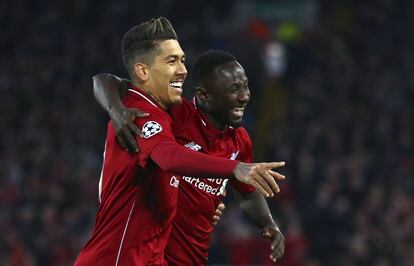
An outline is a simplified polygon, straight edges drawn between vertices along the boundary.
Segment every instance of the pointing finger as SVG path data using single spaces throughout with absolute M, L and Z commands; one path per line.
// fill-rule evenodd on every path
M 279 168 L 285 166 L 285 162 L 283 160 L 282 162 L 278 162 L 264 163 L 264 166 L 268 169 Z

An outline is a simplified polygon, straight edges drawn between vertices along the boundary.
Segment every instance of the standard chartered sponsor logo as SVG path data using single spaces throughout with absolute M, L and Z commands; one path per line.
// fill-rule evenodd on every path
M 180 181 L 176 176 L 172 176 L 170 180 L 170 184 L 172 187 L 176 187 L 178 188 Z
M 220 179 L 222 178 L 216 179 L 209 178 L 206 180 L 208 180 L 214 183 L 214 184 L 221 185 L 220 187 L 213 187 L 212 185 L 208 184 L 201 179 L 193 177 L 189 177 L 185 176 L 184 175 L 183 180 L 201 190 L 211 194 L 214 195 L 221 195 L 224 191 L 224 189 L 228 181 L 228 179 Z
M 203 179 L 209 181 L 213 184 L 211 185 L 207 183 L 201 179 L 193 177 L 191 177 L 183 176 L 183 180 L 201 190 L 216 196 L 222 195 L 229 180 L 225 178 L 211 178 Z M 197 151 L 197 150 L 201 149 L 201 146 L 193 142 L 190 142 L 185 145 L 186 147 Z M 239 153 L 239 151 L 238 151 L 231 153 L 230 160 L 235 160 L 237 157 Z M 221 186 L 219 187 L 213 187 L 214 184 L 219 185 Z

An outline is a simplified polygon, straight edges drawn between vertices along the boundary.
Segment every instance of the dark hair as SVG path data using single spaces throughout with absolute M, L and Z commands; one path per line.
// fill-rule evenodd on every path
M 236 61 L 236 58 L 230 53 L 225 51 L 219 50 L 208 50 L 200 55 L 195 61 L 193 65 L 192 74 L 192 83 L 195 88 L 202 87 L 203 81 L 211 75 L 215 67 L 229 62 Z
M 125 66 L 130 74 L 133 73 L 133 66 L 139 59 L 139 61 L 150 65 L 158 51 L 158 42 L 171 39 L 178 40 L 176 32 L 168 19 L 164 17 L 160 17 L 158 18 L 154 18 L 148 21 L 144 22 L 129 29 L 124 35 L 122 41 L 122 55 Z

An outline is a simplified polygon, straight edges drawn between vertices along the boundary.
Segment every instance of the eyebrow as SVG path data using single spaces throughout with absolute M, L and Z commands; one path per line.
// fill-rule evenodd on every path
M 248 83 L 249 81 L 249 79 L 247 78 L 240 81 L 243 83 Z M 232 85 L 239 84 L 239 82 L 233 82 Z
M 245 85 L 243 84 L 248 84 L 248 78 L 244 79 L 243 79 L 241 83 L 237 82 L 232 82 L 227 88 L 228 90 L 232 90 L 232 87 L 237 86 L 235 87 L 240 87 Z
M 178 55 L 169 55 L 164 58 L 165 61 L 167 61 L 171 59 L 177 60 L 176 59 L 184 58 L 186 57 L 184 53 L 182 56 Z

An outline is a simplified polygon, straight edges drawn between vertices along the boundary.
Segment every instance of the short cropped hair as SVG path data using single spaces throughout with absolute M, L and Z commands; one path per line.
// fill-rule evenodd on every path
M 192 79 L 193 87 L 196 88 L 203 87 L 203 83 L 213 72 L 214 68 L 225 63 L 231 62 L 236 60 L 235 56 L 228 52 L 220 50 L 208 50 L 200 55 L 195 61 L 193 65 L 192 75 Z
M 122 53 L 124 64 L 130 74 L 134 72 L 133 67 L 136 62 L 140 62 L 148 64 L 152 64 L 154 57 L 159 53 L 159 41 L 169 40 L 171 39 L 178 40 L 176 32 L 168 19 L 164 17 L 160 17 L 158 18 L 154 18 L 148 21 L 144 22 L 129 29 L 124 35 L 122 41 Z

